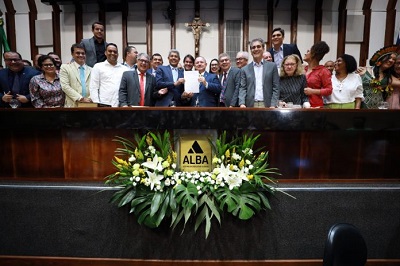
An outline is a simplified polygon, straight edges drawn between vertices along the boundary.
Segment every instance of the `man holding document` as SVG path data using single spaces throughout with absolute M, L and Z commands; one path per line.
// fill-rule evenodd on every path
M 221 86 L 217 75 L 209 73 L 206 71 L 207 64 L 205 58 L 200 56 L 195 59 L 195 67 L 196 71 L 184 71 L 185 83 L 185 91 L 182 95 L 183 98 L 191 98 L 190 103 L 191 106 L 209 107 L 217 107 L 219 102 L 219 97 L 221 90 Z

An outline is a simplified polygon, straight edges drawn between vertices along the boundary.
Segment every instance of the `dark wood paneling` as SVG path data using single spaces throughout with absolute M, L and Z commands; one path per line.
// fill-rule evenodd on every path
M 0 256 L 1 265 L 8 266 L 21 266 L 25 265 L 36 266 L 87 266 L 87 265 L 94 266 L 107 266 L 111 265 L 120 266 L 131 266 L 135 265 L 142 266 L 192 266 L 228 266 L 232 265 L 255 266 L 319 266 L 322 264 L 322 260 L 279 260 L 239 261 L 228 261 L 230 260 L 222 261 L 195 261 L 167 260 L 163 261 L 159 260 L 148 260 L 126 259 L 88 258 L 75 258 L 53 257 L 8 256 Z M 400 261 L 395 259 L 371 259 L 367 261 L 366 266 L 395 266 L 399 265 Z
M 245 51 L 249 51 L 249 10 L 249 0 L 243 0 L 243 14 L 242 12 L 243 20 L 243 30 L 242 28 L 243 34 L 243 44 L 242 42 L 243 49 L 241 50 Z
M 264 146 L 270 153 L 270 166 L 279 168 L 282 175 L 280 180 L 323 180 L 327 181 L 382 180 L 390 181 L 399 180 L 396 158 L 400 158 L 400 140 L 397 136 L 400 126 L 394 119 L 399 115 L 395 110 L 382 111 L 378 110 L 350 111 L 343 112 L 332 110 L 302 110 L 285 113 L 278 110 L 260 111 L 211 108 L 196 108 L 196 112 L 190 108 L 144 108 L 133 111 L 120 108 L 109 108 L 82 110 L 78 108 L 54 110 L 3 110 L 3 121 L 10 126 L 0 129 L 0 137 L 3 141 L 0 152 L 1 179 L 38 180 L 101 180 L 114 171 L 111 161 L 116 145 L 112 140 L 117 136 L 132 136 L 133 131 L 152 128 L 162 130 L 166 129 L 170 130 L 184 128 L 214 128 L 220 131 L 241 132 L 248 127 L 261 134 L 260 147 Z
M 291 37 L 290 42 L 293 43 L 297 43 L 297 35 L 298 17 L 298 0 L 292 0 L 291 7 L 291 23 L 290 27 L 291 33 Z M 272 34 L 271 32 L 270 34 Z
M 82 5 L 79 1 L 75 1 L 74 5 L 75 7 L 75 41 L 76 43 L 80 43 L 83 38 L 83 14 Z
M 219 54 L 223 53 L 225 49 L 224 48 L 225 40 L 224 35 L 225 37 L 224 31 L 225 33 L 225 22 L 224 11 L 225 9 L 224 0 L 219 0 L 218 15 L 218 54 Z
M 58 55 L 61 57 L 62 53 L 61 52 L 61 34 L 60 19 L 60 15 L 61 11 L 59 5 L 57 4 L 52 4 L 53 9 L 52 14 L 52 21 L 53 27 L 52 25 L 53 33 L 53 51 Z
M 36 4 L 34 0 L 27 0 L 29 9 L 29 26 L 30 42 L 31 56 L 31 60 L 34 61 L 34 58 L 37 53 L 38 55 L 38 48 L 36 45 L 36 40 L 35 21 L 37 18 L 37 11 Z
M 384 45 L 387 46 L 392 45 L 394 40 L 395 25 L 396 17 L 396 9 L 397 0 L 389 0 L 387 5 L 386 14 L 386 19 L 385 36 L 385 40 Z
M 339 12 L 338 17 L 338 34 L 337 51 L 337 55 L 336 57 L 341 55 L 345 53 L 346 32 L 347 18 L 347 0 L 340 0 L 338 11 Z
M 153 37 L 152 39 L 153 33 L 153 28 L 152 5 L 152 1 L 146 1 L 146 33 L 147 49 L 147 53 L 151 56 L 153 53 L 152 46 L 153 48 L 153 41 L 152 43 Z
M 323 12 L 322 8 L 323 0 L 316 0 L 315 5 L 315 12 L 314 31 L 314 43 L 318 42 L 322 40 L 322 22 Z
M 364 0 L 363 9 L 363 13 L 365 17 L 364 23 L 363 36 L 363 41 L 361 44 L 359 64 L 361 66 L 366 66 L 366 64 L 368 57 L 369 45 L 370 35 L 371 15 L 372 12 L 371 9 L 372 0 Z

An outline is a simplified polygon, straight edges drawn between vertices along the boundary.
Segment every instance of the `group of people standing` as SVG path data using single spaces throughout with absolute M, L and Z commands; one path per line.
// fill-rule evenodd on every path
M 163 65 L 163 57 L 157 53 L 150 56 L 145 53 L 139 53 L 133 45 L 126 47 L 123 55 L 124 63 L 118 63 L 118 45 L 104 41 L 104 25 L 98 21 L 92 24 L 93 37 L 71 46 L 72 61 L 63 65 L 48 54 L 37 58 L 40 71 L 24 65 L 20 54 L 12 51 L 3 53 L 7 68 L 0 71 L 0 88 L 1 106 L 7 107 L 12 99 L 16 99 L 24 107 L 75 107 L 82 103 L 95 103 L 115 107 L 152 106 L 251 107 L 288 107 L 292 104 L 300 107 L 357 109 L 362 108 L 378 108 L 383 101 L 387 101 L 390 108 L 399 109 L 400 58 L 397 54 L 397 46 L 387 47 L 378 51 L 370 60 L 373 72 L 366 68 L 358 68 L 354 57 L 347 54 L 342 55 L 334 62 L 332 71 L 319 63 L 329 51 L 329 46 L 323 41 L 316 43 L 302 56 L 296 45 L 283 43 L 285 31 L 279 27 L 272 31 L 272 46 L 268 51 L 262 38 L 253 39 L 250 43 L 250 51 L 253 61 L 249 63 L 249 52 L 239 51 L 236 56 L 236 66 L 233 66 L 230 56 L 226 53 L 221 54 L 210 62 L 210 67 L 208 72 L 206 59 L 201 56 L 196 58 L 186 54 L 181 64 L 180 52 L 172 48 L 168 54 L 168 65 Z M 195 93 L 185 90 L 185 71 L 193 71 L 193 67 L 198 73 L 199 90 Z M 307 63 L 304 68 L 303 61 Z

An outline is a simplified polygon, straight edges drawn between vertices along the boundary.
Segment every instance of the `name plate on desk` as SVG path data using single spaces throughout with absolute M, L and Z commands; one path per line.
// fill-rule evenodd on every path
M 212 158 L 213 154 L 212 147 L 210 140 L 215 141 L 217 133 L 215 130 L 177 130 L 175 133 L 178 137 L 176 145 L 178 146 L 178 155 L 179 165 L 180 171 L 192 172 L 193 171 L 212 171 Z

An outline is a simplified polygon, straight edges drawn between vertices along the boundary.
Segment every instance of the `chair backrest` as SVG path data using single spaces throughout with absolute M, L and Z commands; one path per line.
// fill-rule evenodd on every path
M 325 246 L 323 262 L 323 266 L 365 266 L 367 259 L 367 247 L 364 239 L 360 232 L 354 225 L 346 223 L 339 223 L 332 226 L 329 231 Z

